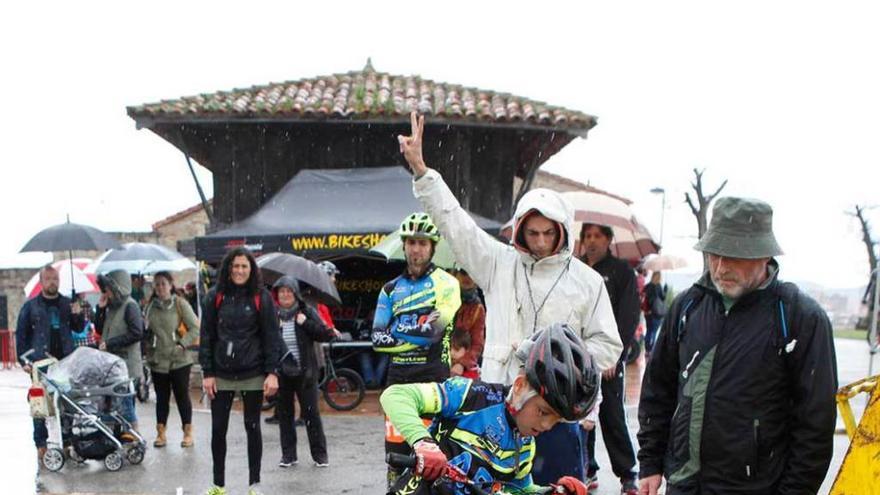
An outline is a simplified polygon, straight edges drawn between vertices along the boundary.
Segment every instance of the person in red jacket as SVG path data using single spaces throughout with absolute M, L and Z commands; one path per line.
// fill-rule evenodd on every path
M 456 314 L 454 326 L 454 333 L 465 332 L 469 335 L 469 346 L 466 353 L 458 362 L 454 363 L 450 371 L 452 375 L 462 375 L 465 371 L 478 368 L 481 362 L 485 339 L 485 326 L 486 310 L 480 297 L 478 287 L 465 270 L 458 268 L 455 273 L 455 277 L 459 281 L 462 304 Z

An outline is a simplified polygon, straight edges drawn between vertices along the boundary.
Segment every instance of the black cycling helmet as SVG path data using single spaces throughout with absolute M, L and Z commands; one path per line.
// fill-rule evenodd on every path
M 600 384 L 600 375 L 591 357 L 578 335 L 565 324 L 557 323 L 535 334 L 531 339 L 525 360 L 525 372 L 528 383 L 558 413 L 567 421 L 578 421 L 586 417 L 595 404 Z

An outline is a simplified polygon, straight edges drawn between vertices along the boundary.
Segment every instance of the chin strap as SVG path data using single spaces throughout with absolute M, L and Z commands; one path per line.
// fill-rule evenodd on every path
M 524 391 L 518 399 L 514 395 L 514 388 L 511 386 L 506 399 L 506 405 L 509 412 L 515 416 L 520 411 L 527 401 L 538 394 L 535 390 L 530 387 L 529 386 L 525 392 Z

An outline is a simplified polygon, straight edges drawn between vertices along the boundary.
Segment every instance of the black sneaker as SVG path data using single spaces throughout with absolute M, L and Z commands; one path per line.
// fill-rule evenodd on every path
M 278 465 L 282 468 L 287 468 L 295 465 L 299 462 L 295 459 L 283 457 L 280 461 Z
M 263 421 L 267 424 L 276 425 L 280 424 L 279 423 L 279 418 L 276 416 L 271 416 L 267 418 Z

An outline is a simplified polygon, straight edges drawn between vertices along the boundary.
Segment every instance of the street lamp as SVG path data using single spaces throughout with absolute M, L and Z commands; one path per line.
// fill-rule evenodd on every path
M 661 205 L 661 213 L 660 236 L 660 244 L 662 248 L 663 242 L 664 223 L 665 209 L 665 189 L 660 187 L 655 187 L 650 190 L 651 193 L 658 194 L 662 194 Z

